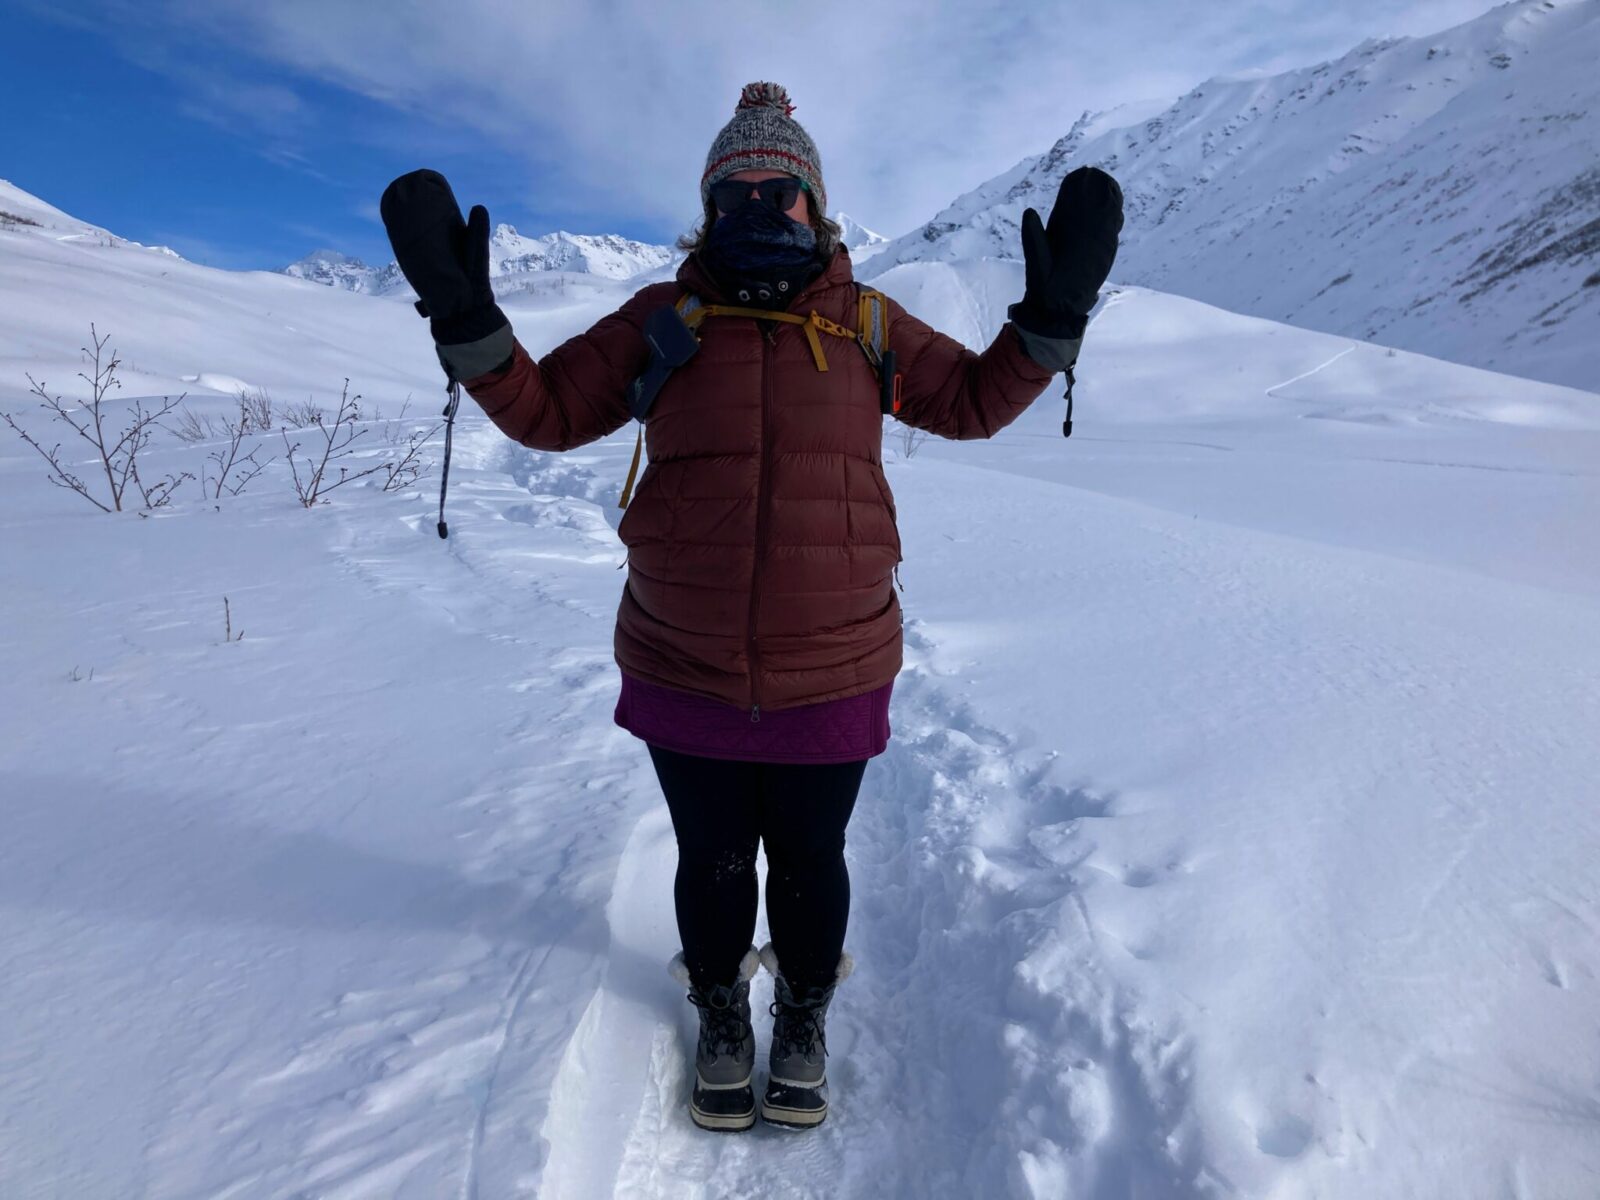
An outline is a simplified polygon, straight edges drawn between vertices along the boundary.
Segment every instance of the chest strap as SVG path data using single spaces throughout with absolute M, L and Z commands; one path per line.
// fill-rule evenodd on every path
M 883 410 L 887 413 L 898 413 L 900 408 L 899 376 L 894 372 L 893 355 L 887 353 L 887 310 L 882 292 L 862 287 L 859 304 L 859 328 L 855 330 L 823 317 L 814 310 L 806 316 L 748 307 L 704 303 L 694 294 L 686 293 L 674 306 L 690 330 L 696 330 L 707 317 L 720 316 L 772 320 L 800 326 L 806 338 L 818 372 L 827 372 L 829 368 L 820 337 L 822 333 L 858 343 L 881 382 L 887 365 L 893 397 L 885 400 Z M 642 418 L 633 460 L 619 500 L 619 508 L 627 508 L 640 462 L 642 447 Z
M 712 304 L 700 305 L 684 316 L 689 328 L 697 328 L 705 318 L 719 316 L 749 318 L 760 320 L 772 320 L 800 326 L 810 347 L 817 370 L 824 373 L 829 369 L 819 335 L 823 333 L 854 341 L 858 335 L 855 331 L 821 316 L 813 310 L 808 316 L 803 317 L 796 314 L 744 307 Z

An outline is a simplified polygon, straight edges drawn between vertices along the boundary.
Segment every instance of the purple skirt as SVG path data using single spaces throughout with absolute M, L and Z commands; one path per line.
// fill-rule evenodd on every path
M 646 742 L 678 752 L 712 758 L 778 763 L 839 763 L 861 761 L 884 752 L 891 732 L 888 715 L 893 680 L 872 691 L 846 698 L 762 713 L 759 722 L 752 722 L 749 709 L 635 678 L 622 672 L 621 692 L 614 714 L 615 723 Z

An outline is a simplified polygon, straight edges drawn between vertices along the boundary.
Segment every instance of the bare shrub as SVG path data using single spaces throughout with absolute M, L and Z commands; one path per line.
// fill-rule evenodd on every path
M 67 425 L 96 451 L 95 465 L 105 475 L 106 491 L 101 496 L 62 462 L 60 442 L 48 450 L 7 413 L 0 414 L 9 427 L 48 462 L 50 483 L 71 490 L 105 512 L 123 511 L 130 483 L 146 510 L 166 506 L 180 483 L 195 478 L 187 472 L 169 475 L 148 486 L 139 473 L 139 455 L 147 446 L 153 429 L 184 400 L 181 394 L 177 399 L 163 398 L 159 410 L 146 411 L 141 401 L 136 401 L 123 429 L 114 436 L 106 427 L 110 415 L 105 404 L 111 391 L 121 386 L 115 375 L 121 363 L 116 351 L 104 354 L 111 335 L 100 336 L 91 322 L 91 349 L 81 347 L 85 361 L 93 366 L 93 376 L 80 371 L 79 377 L 91 386 L 91 401 L 84 407 L 48 394 L 44 383 L 27 374 L 31 392 L 54 419 Z
M 208 478 L 202 471 L 202 489 L 210 485 L 212 499 L 219 499 L 224 492 L 236 497 L 273 459 L 258 463 L 259 447 L 254 447 L 247 453 L 240 454 L 245 439 L 264 432 L 255 425 L 256 415 L 260 410 L 242 390 L 238 397 L 238 407 L 233 417 L 222 419 L 221 424 L 227 436 L 226 442 L 207 456 L 207 461 L 215 466 L 216 474 Z
M 223 443 L 206 456 L 206 461 L 216 469 L 214 473 L 202 468 L 200 485 L 214 499 L 219 499 L 225 493 L 236 497 L 274 459 L 269 457 L 265 462 L 258 461 L 259 445 L 243 453 L 244 441 L 267 432 L 258 422 L 264 417 L 271 422 L 270 398 L 263 400 L 265 394 L 242 389 L 236 393 L 236 407 L 233 416 L 218 417 L 197 414 L 185 405 L 173 424 L 166 427 L 178 439 L 187 443 L 214 442 Z
M 325 413 L 323 408 L 309 397 L 304 403 L 286 405 L 278 414 L 282 425 L 296 429 L 302 429 L 314 426 L 320 426 L 323 422 Z
M 345 378 L 337 411 L 329 419 L 322 408 L 309 400 L 301 409 L 308 419 L 307 429 L 315 430 L 323 440 L 298 462 L 295 456 L 301 449 L 300 441 L 291 442 L 288 430 L 279 430 L 286 447 L 296 493 L 302 505 L 310 508 L 336 487 L 370 476 L 382 474 L 382 492 L 395 492 L 416 484 L 426 469 L 420 455 L 423 447 L 445 423 L 439 422 L 428 429 L 407 432 L 399 428 L 410 405 L 409 396 L 396 419 L 385 419 L 375 407 L 371 417 L 364 417 L 360 407 L 361 396 L 349 394 L 349 379 Z M 369 432 L 370 425 L 381 426 L 381 439 L 388 452 L 360 469 L 340 464 L 340 460 L 355 454 L 354 443 Z M 331 473 L 337 463 L 337 478 Z
M 419 456 L 422 447 L 445 425 L 440 421 L 430 429 L 412 431 L 402 441 L 391 434 L 390 444 L 401 457 L 385 461 L 386 479 L 382 489 L 386 492 L 398 491 L 417 483 L 426 469 Z
M 926 431 L 902 422 L 900 431 L 901 437 L 902 457 L 906 459 L 913 457 L 918 447 L 925 442 L 929 435 Z
M 303 507 L 312 507 L 329 492 L 345 484 L 377 473 L 386 467 L 384 460 L 358 470 L 339 464 L 337 479 L 330 476 L 330 469 L 341 460 L 353 454 L 352 445 L 368 431 L 357 426 L 360 422 L 359 395 L 351 396 L 347 377 L 342 388 L 339 406 L 330 424 L 319 407 L 311 427 L 323 438 L 321 447 L 315 447 L 305 458 L 306 475 L 303 480 L 295 455 L 300 449 L 300 442 L 290 443 L 287 430 L 281 432 L 285 444 L 297 495 Z
M 442 421 L 425 430 L 404 430 L 402 426 L 411 405 L 411 398 L 408 394 L 396 418 L 384 420 L 375 408 L 374 421 L 382 421 L 382 439 L 393 455 L 384 465 L 386 477 L 382 491 L 395 492 L 416 484 L 427 470 L 420 457 L 421 448 L 445 425 Z
M 273 427 L 275 416 L 272 399 L 266 389 L 242 389 L 237 393 L 241 410 L 248 418 L 253 428 L 260 432 L 270 432 Z
M 213 440 L 217 438 L 214 419 L 209 416 L 202 417 L 186 406 L 181 411 L 173 424 L 167 426 L 169 432 L 181 441 L 188 443 L 195 443 Z
M 9 229 L 16 229 L 24 226 L 33 227 L 42 227 L 40 222 L 24 215 L 0 209 L 0 228 Z

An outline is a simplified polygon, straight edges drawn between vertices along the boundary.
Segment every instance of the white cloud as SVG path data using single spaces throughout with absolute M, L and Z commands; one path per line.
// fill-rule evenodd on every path
M 819 144 L 831 207 L 892 235 L 924 219 L 953 196 L 1052 144 L 1084 109 L 1180 93 L 1213 74 L 1253 69 L 1279 69 L 1336 55 L 1368 36 L 1430 32 L 1472 17 L 1487 7 L 1485 0 L 1423 0 L 1406 6 L 1361 0 L 1331 6 L 1307 0 L 1261 0 L 1233 6 L 1135 0 L 1117 6 L 897 0 L 873 4 L 832 0 L 706 0 L 689 4 L 626 2 L 563 5 L 492 0 L 366 2 L 350 0 L 165 0 L 164 16 L 188 37 L 204 32 L 246 53 L 410 112 L 420 124 L 460 128 L 499 147 L 507 175 L 579 190 L 601 211 L 626 211 L 681 227 L 695 218 L 703 157 L 746 81 L 773 78 L 788 87 L 799 119 Z M 420 140 L 436 144 L 439 130 L 431 127 Z

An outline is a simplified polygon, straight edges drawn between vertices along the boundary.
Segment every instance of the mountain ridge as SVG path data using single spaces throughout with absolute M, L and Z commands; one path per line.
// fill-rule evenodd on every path
M 1048 210 L 1060 180 L 1071 167 L 1092 162 L 1115 174 L 1123 188 L 1128 219 L 1113 279 L 1189 296 L 1231 309 L 1536 378 L 1600 391 L 1600 352 L 1582 331 L 1600 317 L 1600 91 L 1591 63 L 1600 57 L 1600 0 L 1513 0 L 1459 26 L 1425 37 L 1367 39 L 1338 59 L 1269 76 L 1208 79 L 1144 122 L 1105 127 L 1105 115 L 1086 111 L 1052 147 L 969 191 L 878 253 L 861 273 L 869 279 L 903 262 L 1019 256 L 1019 222 L 1025 206 Z

